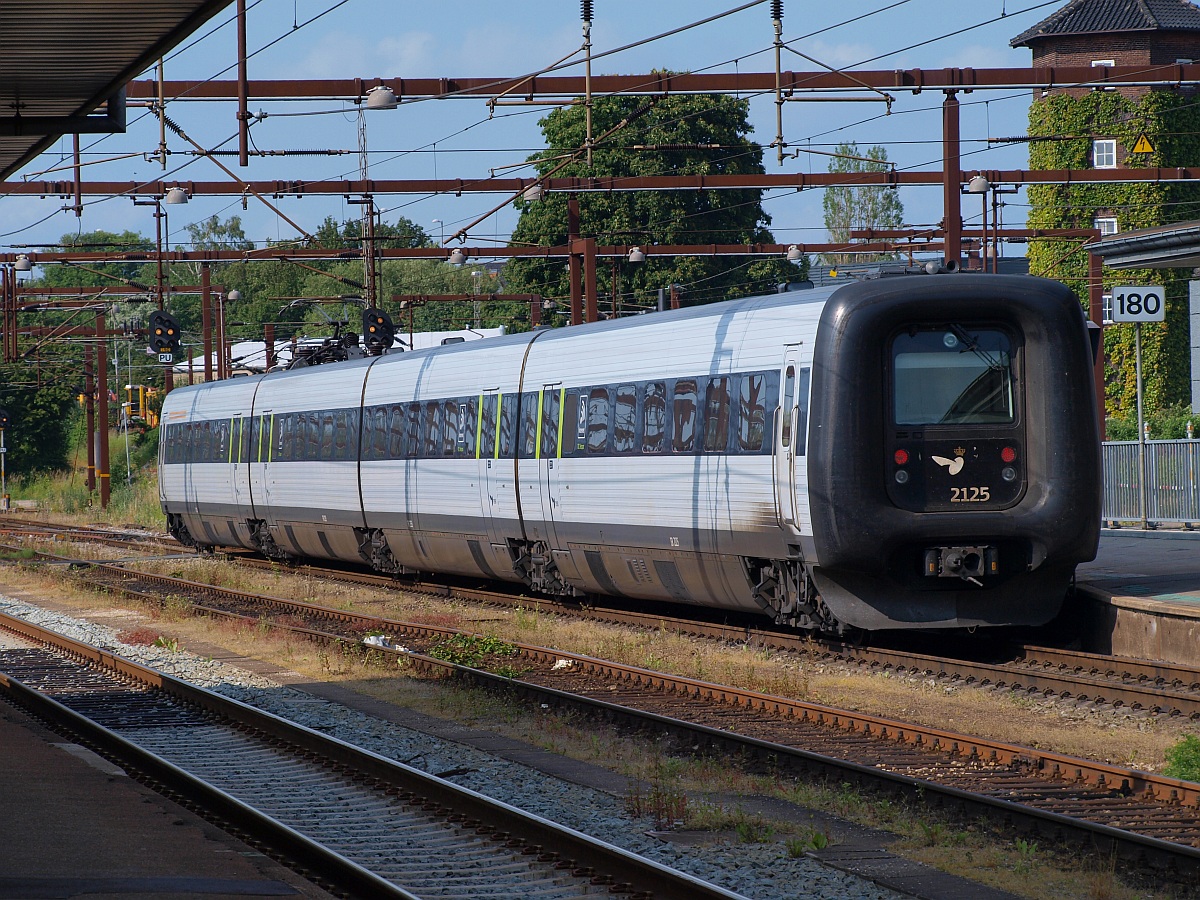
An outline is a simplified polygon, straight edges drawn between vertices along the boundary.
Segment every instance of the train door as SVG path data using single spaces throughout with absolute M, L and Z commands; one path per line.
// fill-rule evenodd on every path
M 801 528 L 800 509 L 797 493 L 797 459 L 803 459 L 805 451 L 806 420 L 808 370 L 801 367 L 801 344 L 786 346 L 780 389 L 778 419 L 775 429 L 774 478 L 778 523 L 790 533 L 798 534 Z
M 254 506 L 256 518 L 267 518 L 271 496 L 267 463 L 270 455 L 271 427 L 272 414 L 268 413 L 254 416 L 247 423 L 250 433 L 248 460 L 250 476 L 249 481 L 251 498 Z
M 235 507 L 239 509 L 249 506 L 250 502 L 248 491 L 249 485 L 245 475 L 247 463 L 245 448 L 244 431 L 249 424 L 240 413 L 234 416 L 231 421 L 229 451 L 229 472 L 232 500 Z
M 538 457 L 543 480 L 541 493 L 542 517 L 546 530 L 545 538 L 552 549 L 561 549 L 555 529 L 555 519 L 558 512 L 561 468 L 559 435 L 562 425 L 561 417 L 563 393 L 560 382 L 545 384 L 541 393 L 538 447 Z
M 475 451 L 479 456 L 479 505 L 487 521 L 487 538 L 494 544 L 504 544 L 503 530 L 499 525 L 499 498 L 497 494 L 500 484 L 498 467 L 505 463 L 498 455 L 500 432 L 500 392 L 494 388 L 483 392 L 479 399 L 479 436 L 475 441 Z

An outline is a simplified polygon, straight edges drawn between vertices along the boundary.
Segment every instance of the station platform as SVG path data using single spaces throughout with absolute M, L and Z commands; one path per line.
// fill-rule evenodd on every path
M 129 897 L 222 900 L 250 897 L 332 898 L 330 894 L 127 776 L 124 771 L 79 745 L 69 743 L 0 698 L 0 808 L 6 812 L 0 819 L 0 900 L 40 900 L 44 898 L 81 898 L 103 900 Z
M 1084 619 L 1084 650 L 1200 667 L 1200 531 L 1161 528 L 1155 530 L 1103 529 L 1097 559 L 1077 568 L 1077 602 L 1072 612 Z

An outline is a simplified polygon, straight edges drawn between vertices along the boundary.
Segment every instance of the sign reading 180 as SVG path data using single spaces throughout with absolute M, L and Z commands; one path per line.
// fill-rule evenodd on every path
M 1114 287 L 1112 294 L 1113 299 L 1112 322 L 1157 322 L 1165 320 L 1165 291 L 1162 285 L 1156 286 L 1136 286 Z

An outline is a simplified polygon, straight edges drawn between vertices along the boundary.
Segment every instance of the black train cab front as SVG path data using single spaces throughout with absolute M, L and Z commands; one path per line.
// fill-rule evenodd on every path
M 1100 533 L 1100 450 L 1086 323 L 1075 295 L 1057 282 L 1018 276 L 948 274 L 894 276 L 848 286 L 832 295 L 823 312 L 815 347 L 808 475 L 817 562 L 812 575 L 824 601 L 842 622 L 869 629 L 1041 623 L 1056 615 L 1077 564 L 1094 558 Z

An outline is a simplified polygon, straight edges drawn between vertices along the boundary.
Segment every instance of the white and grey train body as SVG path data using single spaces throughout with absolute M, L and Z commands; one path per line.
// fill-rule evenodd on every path
M 187 544 L 252 548 L 277 557 L 314 557 L 365 562 L 384 572 L 432 571 L 520 582 L 556 595 L 603 594 L 755 612 L 804 628 L 929 628 L 1043 623 L 1057 613 L 1077 563 L 1094 558 L 1099 532 L 1099 445 L 1086 324 L 1078 302 L 1062 285 L 1029 277 L 896 275 L 830 289 L 800 291 L 176 389 L 164 401 L 160 457 L 161 502 L 172 532 Z

